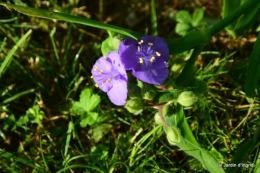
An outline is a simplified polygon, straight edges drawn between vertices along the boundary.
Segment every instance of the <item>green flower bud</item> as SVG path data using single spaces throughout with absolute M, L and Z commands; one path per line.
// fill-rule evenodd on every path
M 142 90 L 141 91 L 143 99 L 148 100 L 153 100 L 154 96 L 155 98 L 156 92 L 153 87 L 152 85 L 146 84 L 144 83 L 142 87 Z
M 167 133 L 167 138 L 168 142 L 172 145 L 175 145 L 180 142 L 181 138 L 180 130 L 176 127 L 167 126 L 169 127 L 167 127 L 167 131 L 166 135 Z
M 157 112 L 154 117 L 155 123 L 158 125 L 162 125 L 163 123 L 161 117 L 160 117 L 158 112 Z
M 193 92 L 189 91 L 185 91 L 183 92 L 178 96 L 177 101 L 179 103 L 183 106 L 187 106 L 186 107 L 193 105 L 196 101 L 197 99 Z
M 134 114 L 135 115 L 139 114 L 143 111 L 143 107 L 144 107 L 143 103 L 141 99 L 131 99 L 126 102 L 125 107 L 129 112 Z

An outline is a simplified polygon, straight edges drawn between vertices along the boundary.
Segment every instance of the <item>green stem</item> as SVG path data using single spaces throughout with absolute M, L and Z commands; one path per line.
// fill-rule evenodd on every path
M 207 31 L 208 33 L 211 37 L 213 36 L 222 30 L 236 20 L 245 13 L 250 12 L 255 5 L 259 3 L 259 0 L 247 0 L 245 3 L 238 8 L 234 10 L 235 11 L 222 20 Z
M 197 57 L 200 53 L 202 50 L 204 46 L 197 46 L 193 51 L 193 52 L 190 58 L 187 62 L 184 68 L 181 73 L 177 79 L 175 84 L 178 86 L 182 86 L 185 82 L 186 81 L 191 77 L 195 75 L 191 74 L 194 72 L 194 65 L 197 59 Z

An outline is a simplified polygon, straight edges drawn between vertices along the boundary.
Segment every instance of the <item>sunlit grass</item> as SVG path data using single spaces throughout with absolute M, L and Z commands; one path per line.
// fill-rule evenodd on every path
M 107 95 L 94 86 L 91 76 L 90 71 L 96 59 L 100 57 L 100 46 L 102 39 L 106 39 L 106 32 L 75 24 L 34 18 L 30 18 L 19 15 L 15 18 L 16 12 L 5 11 L 6 20 L 4 25 L 0 26 L 0 70 L 1 76 L 0 93 L 0 170 L 7 172 L 158 172 L 205 172 L 200 163 L 192 157 L 187 155 L 175 146 L 170 146 L 162 127 L 155 125 L 154 120 L 155 111 L 151 109 L 145 111 L 140 115 L 133 116 L 122 107 L 116 107 L 108 100 Z M 257 99 L 252 106 L 247 102 L 244 91 L 244 81 L 245 65 L 239 66 L 240 62 L 247 64 L 243 57 L 235 59 L 236 52 L 226 53 L 219 51 L 202 53 L 203 59 L 210 58 L 203 66 L 197 67 L 196 77 L 207 83 L 207 92 L 198 95 L 197 103 L 185 110 L 187 120 L 196 138 L 200 143 L 202 147 L 210 151 L 220 160 L 230 163 L 243 144 L 252 139 L 259 128 L 259 103 Z M 101 97 L 101 103 L 92 111 L 98 113 L 98 118 L 93 124 L 89 122 L 84 128 L 81 123 L 82 116 L 71 111 L 72 105 L 80 100 L 79 96 L 85 88 L 89 88 Z M 259 149 L 249 148 L 241 162 L 250 164 L 251 163 L 259 163 Z M 54 1 L 50 1 L 52 8 L 70 12 L 70 8 L 76 8 L 78 4 L 59 4 Z M 28 27 L 32 29 L 28 37 Z M 179 56 L 188 56 L 186 52 Z M 249 170 L 244 168 L 244 173 Z M 23 38 L 23 42 L 18 41 Z M 249 142 L 246 146 L 251 146 Z

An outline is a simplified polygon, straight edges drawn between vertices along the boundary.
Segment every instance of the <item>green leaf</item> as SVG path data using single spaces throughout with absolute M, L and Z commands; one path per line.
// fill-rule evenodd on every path
M 164 94 L 160 95 L 159 99 L 159 103 L 161 103 L 171 101 L 175 99 L 177 98 L 175 98 L 173 93 L 162 93 Z
M 3 62 L 0 67 L 0 79 L 2 75 L 7 68 L 8 66 L 11 62 L 13 55 L 19 47 L 29 36 L 32 32 L 32 30 L 29 30 L 15 45 L 8 54 Z M 2 47 L 1 48 L 2 50 Z
M 246 79 L 245 88 L 246 96 L 250 98 L 253 98 L 254 96 L 254 92 L 257 85 L 259 81 L 260 77 L 260 41 L 260 33 L 258 33 L 258 36 L 256 41 L 251 55 L 249 64 Z
M 0 3 L 0 5 L 2 5 L 9 9 L 13 9 L 17 11 L 26 15 L 38 17 L 48 19 L 54 20 L 52 19 L 60 20 L 68 22 L 76 23 L 101 29 L 108 30 L 130 37 L 137 39 L 137 38 L 142 36 L 145 34 L 143 34 L 119 27 L 92 20 L 86 18 L 75 16 L 70 15 L 68 14 L 57 12 L 47 10 L 32 8 L 10 4 L 4 3 Z
M 103 136 L 110 131 L 110 130 L 113 126 L 111 124 L 105 123 L 104 124 L 100 124 L 94 128 L 89 131 L 89 134 L 91 134 L 94 141 L 95 142 L 97 142 L 102 139 Z
M 90 158 L 93 163 L 97 163 L 101 160 L 105 160 L 109 157 L 108 156 L 109 147 L 105 145 L 100 144 L 91 148 L 91 153 Z
M 95 94 L 92 94 L 92 90 L 89 88 L 87 88 L 83 90 L 80 95 L 80 100 L 75 102 L 72 106 L 71 109 L 72 112 L 79 115 L 83 115 L 84 113 L 92 111 L 98 106 L 101 100 L 99 95 Z
M 195 27 L 198 25 L 203 18 L 204 12 L 204 10 L 202 9 L 196 8 L 198 9 L 195 9 L 192 15 L 192 25 Z
M 86 103 L 88 103 L 88 107 L 87 110 L 89 111 L 93 111 L 99 104 L 101 100 L 99 95 L 95 94 L 92 94 L 92 95 L 89 100 L 90 101 Z
M 185 23 L 179 23 L 176 25 L 175 32 L 178 34 L 184 36 L 192 29 L 189 24 Z
M 177 126 L 181 131 L 182 136 L 187 140 L 189 141 L 194 145 L 198 146 L 198 147 L 200 146 L 196 139 L 195 138 L 187 122 L 186 118 L 184 114 L 183 107 L 179 104 L 177 104 L 176 107 L 176 112 L 175 121 Z
M 203 149 L 198 146 L 195 145 L 189 141 L 184 138 L 180 136 L 180 142 L 176 143 L 176 145 L 186 153 L 192 156 L 201 162 L 201 163 L 204 168 L 205 169 L 212 173 L 225 173 L 225 172 L 222 167 L 217 166 L 219 165 L 219 164 L 218 160 L 215 159 L 213 155 L 210 154 L 207 150 Z
M 80 124 L 82 128 L 83 126 L 83 128 L 87 126 L 87 125 L 91 125 L 90 126 L 96 123 L 98 119 L 98 113 L 94 112 L 89 112 L 84 115 L 86 116 L 82 116 L 82 118 Z
M 120 35 L 116 34 L 112 33 L 114 34 L 111 33 L 107 39 L 103 41 L 101 47 L 101 51 L 104 57 L 106 57 L 107 54 L 112 51 L 118 51 L 119 44 L 120 44 L 122 39 L 121 39 Z
M 31 123 L 36 123 L 40 126 L 42 127 L 42 120 L 44 116 L 44 113 L 41 109 L 40 111 L 40 107 L 37 105 L 36 105 L 31 108 L 29 108 L 26 112 L 26 116 Z
M 195 158 L 199 161 L 200 161 L 203 167 L 210 172 L 215 173 L 224 173 L 224 172 L 223 168 L 216 166 L 219 164 L 220 160 L 216 160 L 219 158 L 217 157 L 216 157 L 206 150 L 200 147 L 200 146 L 193 135 L 184 115 L 183 107 L 181 105 L 177 104 L 176 114 L 171 113 L 171 116 L 165 117 L 166 122 L 172 127 L 176 129 L 176 126 L 181 130 L 180 134 L 179 132 L 175 130 L 173 133 L 175 136 L 177 140 L 176 141 L 178 142 L 173 143 L 176 145 L 186 153 L 189 155 L 193 156 Z M 164 130 L 166 134 L 168 129 L 164 126 Z M 169 113 L 171 112 L 170 110 Z
M 184 10 L 180 10 L 176 15 L 176 20 L 181 23 L 186 23 L 187 24 L 191 23 L 192 20 L 190 15 L 188 11 Z
M 260 10 L 260 3 L 257 3 L 249 13 L 247 13 L 240 18 L 235 28 L 235 31 L 238 35 L 240 31 L 242 34 L 243 32 L 243 30 L 247 29 L 247 30 L 251 29 L 251 26 L 255 23 L 259 22 Z
M 222 17 L 223 19 L 230 15 L 232 12 L 233 14 L 233 11 L 241 5 L 241 0 L 225 0 L 223 1 L 222 12 Z M 233 30 L 235 27 L 237 21 L 236 20 L 232 20 L 235 21 L 229 25 L 227 25 L 229 26 L 225 28 L 228 30 Z
M 184 83 L 186 82 L 194 76 L 194 69 L 195 63 L 197 59 L 197 58 L 204 46 L 200 46 L 196 47 L 193 51 L 191 56 L 187 62 L 181 73 L 178 77 L 175 84 L 180 87 L 184 85 L 182 84 L 186 84 Z

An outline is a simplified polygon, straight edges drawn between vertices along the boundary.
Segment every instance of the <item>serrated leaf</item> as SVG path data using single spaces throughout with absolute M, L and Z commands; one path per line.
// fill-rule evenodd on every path
M 101 100 L 99 95 L 95 94 L 92 94 L 92 95 L 87 105 L 88 105 L 88 111 L 93 111 L 99 104 Z
M 110 131 L 110 130 L 113 126 L 111 124 L 105 123 L 103 124 L 101 124 L 97 126 L 89 131 L 89 134 L 91 134 L 94 141 L 94 142 L 98 142 L 106 133 Z
M 82 115 L 87 112 L 93 111 L 99 104 L 101 100 L 99 95 L 95 94 L 92 94 L 92 90 L 89 88 L 87 88 L 83 90 L 80 95 L 80 100 L 75 102 L 72 106 L 71 109 L 72 112 L 79 115 Z
M 96 123 L 98 118 L 98 113 L 94 112 L 88 112 L 88 113 L 84 115 L 86 116 L 83 116 L 80 123 L 81 127 L 83 127 L 83 128 L 87 126 L 87 125 L 91 125 L 90 126 Z
M 81 102 L 76 102 L 78 101 L 74 102 L 70 110 L 72 112 L 78 115 L 82 115 L 86 112 L 84 108 L 84 104 L 83 106 Z

